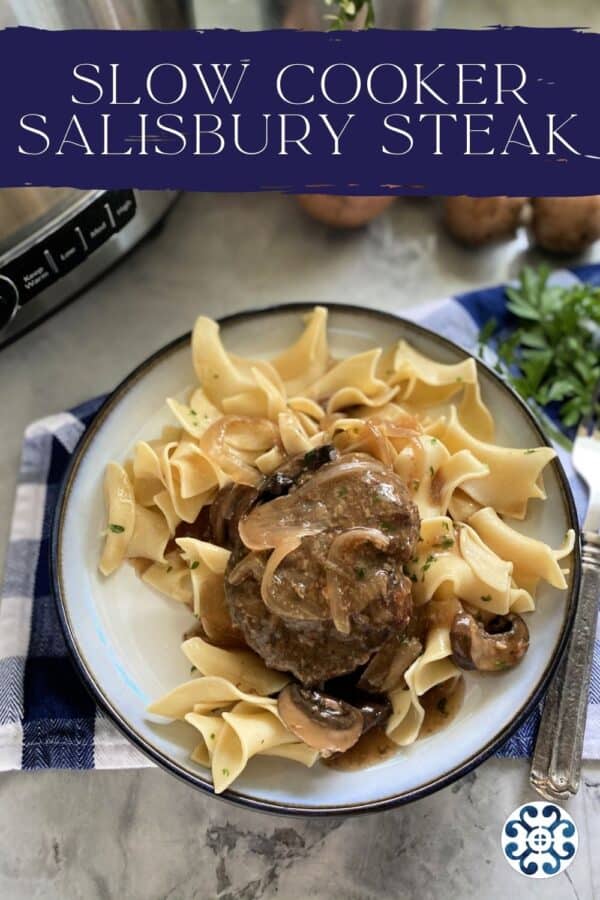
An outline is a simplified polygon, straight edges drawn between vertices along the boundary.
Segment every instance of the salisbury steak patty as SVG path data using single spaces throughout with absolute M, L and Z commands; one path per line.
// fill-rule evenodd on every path
M 419 536 L 419 516 L 403 481 L 386 465 L 365 454 L 348 454 L 323 465 L 316 471 L 309 468 L 297 475 L 287 494 L 256 505 L 242 515 L 225 578 L 226 599 L 233 623 L 241 629 L 247 642 L 271 667 L 293 673 L 303 684 L 312 685 L 354 670 L 367 661 L 391 634 L 404 630 L 411 614 L 410 582 L 402 573 L 402 564 L 412 556 Z

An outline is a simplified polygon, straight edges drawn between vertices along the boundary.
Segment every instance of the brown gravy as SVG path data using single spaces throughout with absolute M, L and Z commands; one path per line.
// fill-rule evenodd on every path
M 464 698 L 465 690 L 464 678 L 460 676 L 456 680 L 452 679 L 434 687 L 421 697 L 420 701 L 425 711 L 425 717 L 420 731 L 419 738 L 427 737 L 439 731 L 448 725 L 461 709 Z
M 341 771 L 354 771 L 372 766 L 396 754 L 398 747 L 387 737 L 383 728 L 375 727 L 362 736 L 356 744 L 345 752 L 323 761 L 328 767 Z
M 425 715 L 419 738 L 428 737 L 447 726 L 460 710 L 464 699 L 465 689 L 465 679 L 461 676 L 436 686 L 419 699 L 425 711 Z M 355 745 L 344 753 L 322 760 L 327 767 L 340 771 L 354 771 L 370 767 L 395 755 L 400 748 L 388 738 L 383 727 L 376 727 L 364 734 Z

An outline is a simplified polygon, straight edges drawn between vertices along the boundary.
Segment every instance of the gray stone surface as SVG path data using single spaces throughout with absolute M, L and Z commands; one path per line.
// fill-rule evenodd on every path
M 568 873 L 546 882 L 531 882 L 511 871 L 500 855 L 499 832 L 506 815 L 518 804 L 531 798 L 525 761 L 490 761 L 457 784 L 432 797 L 396 811 L 346 821 L 276 819 L 205 798 L 160 771 L 11 773 L 0 776 L 0 898 L 19 898 L 211 898 L 349 898 L 503 898 L 512 892 L 520 897 L 589 899 L 600 895 L 600 764 L 586 764 L 582 791 L 570 807 L 581 832 L 580 852 Z M 23 427 L 33 419 L 63 409 L 109 389 L 153 350 L 189 328 L 198 312 L 217 315 L 251 307 L 296 300 L 339 300 L 392 310 L 513 276 L 525 261 L 536 261 L 523 235 L 497 249 L 473 254 L 455 246 L 439 229 L 433 200 L 401 200 L 366 232 L 335 234 L 303 218 L 291 198 L 275 195 L 187 195 L 179 203 L 162 231 L 78 300 L 0 354 L 1 413 L 0 418 L 0 555 L 4 555 Z

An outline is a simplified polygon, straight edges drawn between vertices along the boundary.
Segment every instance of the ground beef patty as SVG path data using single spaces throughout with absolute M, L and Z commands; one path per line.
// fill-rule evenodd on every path
M 351 671 L 367 661 L 389 636 L 406 628 L 411 611 L 410 581 L 402 574 L 403 563 L 413 555 L 419 534 L 419 514 L 402 480 L 388 466 L 365 454 L 349 454 L 322 465 L 316 472 L 310 468 L 297 472 L 287 494 L 261 504 L 259 489 L 256 504 L 242 513 L 242 525 L 260 534 L 263 522 L 277 520 L 289 528 L 298 525 L 313 532 L 302 537 L 299 546 L 283 558 L 269 583 L 269 607 L 261 596 L 261 581 L 271 550 L 249 552 L 239 536 L 234 540 L 225 578 L 226 600 L 233 623 L 240 628 L 247 643 L 273 668 L 293 673 L 303 683 L 310 686 Z

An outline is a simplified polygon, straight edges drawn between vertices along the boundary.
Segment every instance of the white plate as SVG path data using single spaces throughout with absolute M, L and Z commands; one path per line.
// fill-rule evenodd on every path
M 179 649 L 182 632 L 191 624 L 188 610 L 160 595 L 140 581 L 128 565 L 106 580 L 96 571 L 104 516 L 102 481 L 104 466 L 111 458 L 122 462 L 139 439 L 152 439 L 170 419 L 163 398 L 179 394 L 194 382 L 188 335 L 155 354 L 124 381 L 104 405 L 81 442 L 65 482 L 54 525 L 52 554 L 54 585 L 66 635 L 83 677 L 104 709 L 131 740 L 158 763 L 195 786 L 213 792 L 208 772 L 188 759 L 195 741 L 192 729 L 180 723 L 168 727 L 149 722 L 144 713 L 148 703 L 189 677 L 189 664 Z M 567 592 L 558 591 L 546 585 L 540 590 L 536 611 L 530 619 L 531 646 L 519 668 L 494 677 L 468 676 L 464 707 L 446 729 L 419 742 L 378 765 L 358 772 L 335 771 L 318 764 L 310 769 L 276 758 L 254 758 L 225 798 L 270 811 L 286 813 L 345 813 L 383 808 L 411 800 L 447 784 L 481 762 L 518 726 L 538 699 L 564 645 L 575 607 L 580 564 L 577 547 Z M 466 352 L 429 331 L 388 314 L 335 305 L 330 307 L 329 337 L 335 355 L 342 356 L 405 338 L 421 351 L 445 363 L 463 360 Z M 228 350 L 247 356 L 273 355 L 292 342 L 301 331 L 301 315 L 309 306 L 295 305 L 232 316 L 222 321 L 222 337 Z M 568 528 L 577 528 L 573 499 L 560 464 L 556 460 L 545 469 L 546 502 L 532 501 L 522 530 L 558 547 Z M 491 370 L 479 366 L 483 394 L 496 420 L 499 442 L 526 448 L 545 441 L 526 407 Z

